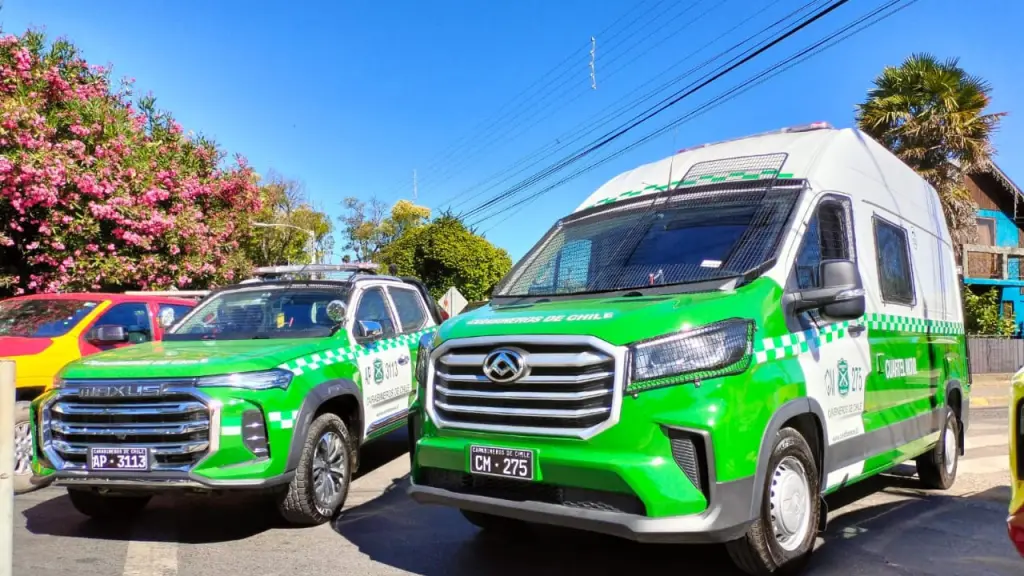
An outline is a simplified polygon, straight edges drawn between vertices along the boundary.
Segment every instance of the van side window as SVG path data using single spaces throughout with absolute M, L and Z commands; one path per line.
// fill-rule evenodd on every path
M 840 259 L 853 259 L 849 244 L 849 227 L 846 212 L 843 205 L 836 201 L 826 200 L 819 205 L 809 223 L 796 259 L 796 277 L 798 288 L 802 290 L 820 288 L 820 265 L 823 260 Z
M 915 294 L 908 245 L 908 238 L 906 230 L 883 220 L 875 216 L 874 221 L 874 229 L 881 295 L 885 302 L 912 306 L 915 302 Z

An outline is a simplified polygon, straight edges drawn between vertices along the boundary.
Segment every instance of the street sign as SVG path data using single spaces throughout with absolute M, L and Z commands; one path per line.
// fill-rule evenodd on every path
M 441 299 L 440 305 L 450 316 L 454 316 L 458 314 L 466 307 L 468 303 L 464 296 L 455 287 L 451 287 L 444 295 Z

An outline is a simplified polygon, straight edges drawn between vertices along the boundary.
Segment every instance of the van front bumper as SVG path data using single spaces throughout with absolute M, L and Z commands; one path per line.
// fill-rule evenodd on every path
M 703 513 L 690 515 L 652 518 L 635 514 L 580 508 L 534 501 L 521 502 L 471 494 L 465 494 L 434 487 L 413 484 L 407 492 L 417 503 L 442 505 L 520 520 L 596 532 L 645 543 L 685 543 L 702 544 L 727 542 L 743 537 L 752 522 L 750 518 L 750 494 L 753 488 L 753 477 L 723 485 L 719 483 L 717 493 L 724 497 Z

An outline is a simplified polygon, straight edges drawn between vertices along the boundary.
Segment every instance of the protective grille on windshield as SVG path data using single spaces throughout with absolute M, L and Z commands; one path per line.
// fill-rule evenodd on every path
M 558 223 L 496 289 L 495 296 L 558 295 L 608 291 L 703 281 L 738 276 L 756 269 L 773 258 L 781 233 L 803 184 L 799 181 L 780 181 L 777 177 L 788 155 L 774 154 L 716 160 L 694 164 L 684 176 L 652 196 L 620 201 L 603 208 L 595 207 Z

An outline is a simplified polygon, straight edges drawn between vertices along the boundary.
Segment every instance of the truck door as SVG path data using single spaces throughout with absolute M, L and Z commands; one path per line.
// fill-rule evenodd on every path
M 406 416 L 412 386 L 411 357 L 408 346 L 398 339 L 397 324 L 388 298 L 383 288 L 374 286 L 363 290 L 358 297 L 352 330 L 355 340 L 363 349 L 357 352 L 357 360 L 364 407 L 364 438 L 389 427 Z M 369 334 L 366 330 L 379 325 L 381 330 L 380 334 Z

